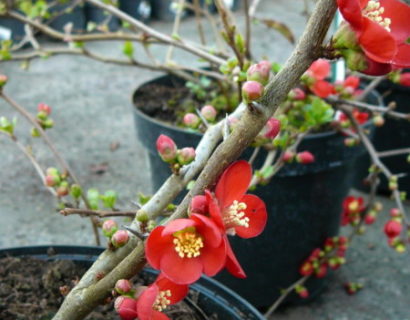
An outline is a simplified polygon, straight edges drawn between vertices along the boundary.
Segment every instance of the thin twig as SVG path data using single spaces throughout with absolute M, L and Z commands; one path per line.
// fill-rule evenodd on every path
M 178 6 L 174 22 L 172 33 L 172 37 L 178 36 L 181 21 L 183 12 L 184 12 L 184 8 L 185 0 L 179 0 L 178 2 Z M 171 44 L 168 49 L 165 60 L 165 63 L 168 64 L 172 59 L 173 50 L 174 46 L 175 45 Z
M 261 149 L 260 147 L 255 147 L 249 160 L 247 161 L 252 165 L 254 161 L 259 153 Z
M 251 19 L 249 7 L 249 0 L 244 0 L 245 24 L 246 23 L 245 35 L 245 39 L 246 51 L 245 53 L 247 58 L 250 59 L 251 59 L 251 53 L 250 49 L 251 41 Z
M 401 148 L 403 149 L 399 149 L 384 151 L 378 152 L 377 154 L 379 158 L 388 157 L 393 156 L 406 154 L 410 154 L 410 148 Z
M 366 86 L 362 93 L 358 96 L 356 100 L 358 101 L 362 101 L 367 97 L 369 93 L 377 87 L 382 81 L 386 79 L 385 75 L 374 79 Z
M 193 1 L 194 9 L 195 19 L 197 27 L 200 40 L 202 45 L 206 45 L 206 40 L 202 24 L 200 15 L 201 15 L 200 1 L 199 0 L 195 0 Z
M 83 216 L 96 216 L 101 218 L 110 217 L 135 217 L 136 213 L 136 211 L 112 211 L 94 210 L 84 209 L 70 208 L 66 208 L 62 210 L 61 209 L 60 213 L 65 216 L 76 214 Z

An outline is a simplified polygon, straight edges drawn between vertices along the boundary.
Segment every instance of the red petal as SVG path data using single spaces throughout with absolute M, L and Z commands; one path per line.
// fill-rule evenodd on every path
M 246 192 L 249 186 L 252 176 L 252 170 L 250 164 L 244 160 L 240 160 L 235 162 L 228 167 L 224 172 L 218 182 L 216 187 L 215 194 L 222 209 L 228 206 L 235 200 L 240 199 Z
M 358 87 L 360 83 L 360 78 L 355 76 L 349 76 L 344 80 L 343 85 L 345 87 L 349 87 L 354 89 L 358 88 Z
M 141 320 L 150 320 L 152 319 L 153 307 L 155 301 L 159 293 L 159 289 L 155 284 L 150 286 L 140 295 L 140 296 L 137 301 L 137 308 L 138 318 Z
M 154 310 L 152 314 L 152 318 L 149 319 L 151 320 L 170 320 L 170 318 L 168 316 L 161 312 Z
M 390 63 L 393 59 L 397 52 L 397 47 L 396 42 L 391 33 L 389 32 L 377 23 L 367 18 L 363 18 L 363 28 L 358 40 L 359 40 L 360 45 L 367 57 L 377 62 L 384 63 Z
M 207 190 L 205 192 L 207 199 L 210 215 L 213 220 L 220 229 L 221 229 L 224 233 L 225 229 L 222 217 L 221 208 L 220 208 L 218 203 L 214 196 Z
M 316 95 L 322 98 L 326 98 L 327 97 L 335 92 L 334 88 L 332 84 L 326 81 L 322 80 L 316 80 L 312 88 L 310 88 Z
M 118 297 L 116 301 L 116 305 L 115 307 L 118 313 L 122 320 L 132 320 L 136 318 L 137 318 L 137 304 L 136 300 L 128 297 Z M 121 298 L 121 303 L 118 304 L 118 302 Z
M 190 284 L 196 281 L 200 278 L 203 268 L 202 264 L 199 257 L 193 258 L 182 258 L 178 256 L 176 252 L 171 254 L 167 254 L 162 257 L 160 264 L 160 269 L 164 275 L 170 280 L 178 284 L 182 285 L 186 284 Z
M 184 299 L 187 294 L 189 289 L 189 285 L 180 285 L 173 282 L 167 278 L 162 274 L 160 274 L 155 282 L 158 287 L 160 291 L 164 291 L 169 290 L 171 291 L 171 297 L 169 297 L 170 303 L 170 304 L 174 304 Z
M 192 214 L 191 218 L 195 221 L 197 221 L 197 231 L 204 237 L 205 245 L 205 246 L 209 246 L 213 248 L 220 246 L 222 240 L 222 236 L 220 230 L 214 222 L 210 219 L 202 215 L 194 214 Z
M 326 78 L 329 75 L 330 71 L 330 64 L 327 60 L 323 59 L 318 59 L 312 63 L 308 70 L 308 73 L 314 78 L 318 80 L 322 80 Z
M 152 231 L 148 237 L 145 248 L 147 261 L 154 269 L 159 269 L 161 257 L 169 250 L 172 249 L 171 246 L 173 247 L 172 241 L 171 237 L 163 237 L 161 234 L 165 226 L 158 226 Z
M 266 225 L 267 219 L 267 213 L 265 203 L 258 197 L 254 195 L 246 194 L 241 200 L 241 202 L 245 202 L 247 206 L 245 211 L 245 216 L 249 218 L 249 227 L 242 227 L 240 226 L 235 228 L 236 233 L 239 237 L 244 238 L 250 238 L 255 237 L 262 233 Z
M 345 20 L 349 23 L 356 32 L 360 32 L 362 28 L 362 19 L 361 4 L 356 0 L 337 0 L 337 3 L 340 11 Z M 368 2 L 367 0 L 366 3 Z
M 191 227 L 195 227 L 196 223 L 191 219 L 178 219 L 171 221 L 167 224 L 162 232 L 162 236 L 168 236 L 173 234 L 178 231 L 180 231 L 186 228 Z
M 406 41 L 410 36 L 410 6 L 406 4 L 401 1 L 393 0 L 379 0 L 380 4 L 385 10 L 382 17 L 391 19 L 390 29 L 393 36 L 396 40 L 400 44 Z
M 227 270 L 233 275 L 236 277 L 241 278 L 246 278 L 246 275 L 244 271 L 240 265 L 233 252 L 228 239 L 229 238 L 225 237 L 227 254 L 226 265 Z
M 369 75 L 376 76 L 384 75 L 388 73 L 392 70 L 392 68 L 391 64 L 380 63 L 367 58 L 367 68 L 364 70 L 360 71 L 361 73 Z
M 206 196 L 202 195 L 198 195 L 194 197 L 193 198 L 191 202 L 190 211 L 192 213 L 204 214 L 204 215 L 208 213 L 208 205 L 207 201 Z
M 225 241 L 222 241 L 219 247 L 215 248 L 210 247 L 205 245 L 201 252 L 200 258 L 202 262 L 203 266 L 203 271 L 206 275 L 211 277 L 216 275 L 225 265 L 226 261 L 226 248 Z
M 399 46 L 398 47 L 398 51 L 394 59 L 394 66 L 397 68 L 406 68 L 410 67 L 410 45 L 408 44 L 403 44 Z

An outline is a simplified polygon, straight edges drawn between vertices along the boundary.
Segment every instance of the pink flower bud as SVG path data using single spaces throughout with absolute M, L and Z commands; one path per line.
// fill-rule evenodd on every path
M 202 106 L 201 112 L 202 116 L 208 121 L 212 122 L 215 120 L 217 113 L 216 109 L 211 105 L 207 105 L 203 107 Z
M 264 137 L 268 138 L 269 139 L 274 139 L 278 134 L 279 133 L 281 124 L 279 120 L 274 118 L 270 118 L 267 122 L 265 126 L 265 130 Z
M 394 220 L 390 220 L 385 224 L 384 229 L 384 231 L 387 237 L 390 238 L 394 238 L 401 234 L 402 228 L 402 224 L 399 222 Z
M 405 72 L 401 74 L 400 75 L 399 83 L 403 86 L 405 86 L 410 87 L 410 72 Z M 1 83 L 1 80 L 0 82 Z M 0 85 L 1 87 L 1 84 Z
M 48 187 L 52 187 L 55 186 L 60 183 L 60 177 L 56 175 L 47 175 L 45 178 L 45 183 Z
M 260 63 L 256 64 L 250 66 L 247 72 L 247 80 L 250 81 L 256 81 L 264 85 L 269 81 L 270 72 L 271 68 L 271 63 L 267 61 L 261 61 Z
M 349 88 L 353 89 L 353 92 L 357 89 L 360 84 L 360 78 L 356 76 L 348 76 L 343 82 L 343 87 L 345 88 Z
M 309 293 L 307 289 L 306 288 L 302 288 L 298 293 L 301 298 L 304 299 L 308 298 L 309 297 Z
M 118 230 L 112 235 L 111 239 L 111 243 L 112 243 L 114 247 L 119 248 L 123 246 L 128 242 L 129 238 L 128 232 L 124 230 Z
M 183 119 L 183 123 L 188 127 L 194 129 L 198 128 L 198 127 L 200 123 L 201 122 L 199 117 L 193 113 L 186 113 Z
M 186 165 L 190 163 L 194 160 L 196 155 L 195 150 L 195 149 L 191 147 L 187 147 L 180 150 L 178 150 L 177 159 L 178 163 L 182 165 Z
M 176 159 L 177 153 L 177 147 L 174 141 L 169 137 L 165 135 L 160 135 L 157 140 L 156 143 L 156 147 L 159 154 L 163 161 L 168 162 L 172 162 Z
M 7 82 L 8 81 L 8 77 L 6 75 L 0 74 L 0 88 L 4 86 Z
M 67 183 L 62 182 L 58 188 L 56 190 L 57 196 L 62 197 L 63 197 L 69 194 L 69 188 Z
M 303 151 L 305 152 L 301 152 L 296 155 L 296 161 L 302 164 L 309 164 L 314 162 L 315 160 L 315 156 L 314 158 L 313 154 L 308 151 Z
M 401 215 L 401 213 L 399 209 L 397 208 L 392 208 L 390 211 L 390 216 L 393 217 L 400 217 Z
M 306 94 L 302 89 L 298 88 L 295 88 L 291 90 L 288 95 L 290 99 L 297 100 L 304 100 L 306 98 Z
M 116 282 L 114 290 L 115 289 L 119 294 L 123 295 L 130 292 L 132 288 L 132 286 L 129 280 L 125 279 L 121 279 Z
M 136 300 L 128 297 L 120 296 L 115 301 L 114 305 L 115 309 L 118 313 L 122 320 L 133 320 L 137 318 L 137 304 Z
M 208 203 L 206 199 L 206 196 L 202 195 L 198 195 L 193 197 L 190 208 L 191 213 L 203 214 L 204 215 L 208 213 Z
M 118 224 L 113 220 L 110 219 L 105 221 L 104 222 L 102 226 L 102 231 L 105 237 L 111 238 L 113 235 L 118 229 Z
M 50 115 L 51 111 L 51 107 L 44 103 L 39 103 L 38 106 L 38 112 L 43 112 L 48 115 Z
M 283 156 L 283 161 L 288 163 L 292 162 L 295 156 L 295 153 L 291 151 L 285 151 L 284 155 Z
M 310 261 L 305 261 L 301 266 L 299 269 L 299 273 L 303 276 L 308 276 L 312 274 L 313 272 L 313 267 Z
M 248 81 L 243 84 L 242 89 L 242 95 L 246 103 L 247 102 L 253 101 L 257 100 L 262 97 L 264 91 L 264 87 L 261 83 L 254 81 Z
M 318 278 L 322 278 L 326 276 L 327 272 L 327 265 L 325 264 L 321 264 L 317 270 L 316 271 L 315 276 Z
M 367 214 L 364 219 L 365 224 L 369 225 L 373 224 L 376 220 L 376 217 L 374 215 L 368 214 Z
M 311 65 L 307 71 L 307 74 L 311 77 L 317 80 L 322 80 L 324 79 L 329 75 L 331 67 L 329 61 L 324 59 L 319 59 L 315 61 L 311 64 Z

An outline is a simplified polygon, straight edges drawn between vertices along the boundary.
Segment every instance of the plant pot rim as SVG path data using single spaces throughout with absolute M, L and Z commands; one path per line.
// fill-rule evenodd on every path
M 65 245 L 64 245 L 40 245 L 26 246 L 8 247 L 0 248 L 0 259 L 10 256 L 14 257 L 29 256 L 41 259 L 60 260 L 69 259 L 79 261 L 95 261 L 98 257 L 106 248 L 98 246 Z M 205 295 L 214 299 L 216 303 L 220 304 L 229 303 L 224 297 L 214 291 L 224 292 L 231 297 L 232 297 L 236 305 L 241 305 L 247 308 L 250 314 L 254 315 L 254 319 L 264 320 L 265 319 L 255 307 L 235 292 L 219 282 L 205 275 L 202 275 L 198 282 L 189 286 L 192 288 L 201 291 Z M 46 252 L 51 249 L 56 251 L 54 254 L 50 255 Z M 158 271 L 148 268 L 152 272 L 158 273 Z
M 134 111 L 137 115 L 154 124 L 160 126 L 162 126 L 182 134 L 192 134 L 202 138 L 203 134 L 192 130 L 184 129 L 168 123 L 147 115 L 136 106 L 134 101 L 137 94 L 140 89 L 148 85 L 156 83 L 158 80 L 172 76 L 172 75 L 167 74 L 160 76 L 156 77 L 141 84 L 134 90 L 131 96 L 131 103 Z M 311 140 L 315 139 L 328 138 L 334 136 L 339 135 L 338 131 L 334 130 L 328 130 L 328 131 L 316 133 L 310 133 L 305 136 L 303 140 Z M 383 102 L 379 94 L 373 89 L 370 94 L 375 95 L 375 98 L 379 101 L 379 105 L 383 106 Z M 369 120 L 362 126 L 368 127 L 373 121 Z

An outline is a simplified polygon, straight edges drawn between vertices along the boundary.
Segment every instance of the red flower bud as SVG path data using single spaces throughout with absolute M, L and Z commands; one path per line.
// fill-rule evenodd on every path
M 184 165 L 191 163 L 195 158 L 196 155 L 195 150 L 195 149 L 191 147 L 187 147 L 180 150 L 178 150 L 177 156 L 177 160 L 179 164 Z
M 410 72 L 405 72 L 401 74 L 400 75 L 399 83 L 403 86 L 405 86 L 410 87 Z
M 309 297 L 309 290 L 308 292 L 307 288 L 303 287 L 298 290 L 297 291 L 298 295 L 303 299 L 305 299 Z
M 156 142 L 156 146 L 157 150 L 163 161 L 168 162 L 172 162 L 176 159 L 177 155 L 177 147 L 174 141 L 169 137 L 165 135 L 160 135 L 157 140 Z
M 119 248 L 123 246 L 128 242 L 129 238 L 128 232 L 124 230 L 118 230 L 113 234 L 111 238 L 111 243 L 115 246 L 113 247 Z
M 57 175 L 47 175 L 45 178 L 45 183 L 48 187 L 52 187 L 55 186 L 60 183 L 60 177 Z
M 38 106 L 38 112 L 43 112 L 47 114 L 48 115 L 50 115 L 51 111 L 51 107 L 44 103 L 39 103 Z
M 402 224 L 399 222 L 394 220 L 390 220 L 385 224 L 384 229 L 384 231 L 387 237 L 390 238 L 394 238 L 401 234 L 402 228 Z
M 313 272 L 313 268 L 312 264 L 308 261 L 305 261 L 301 266 L 299 269 L 299 273 L 303 276 L 307 276 L 312 274 Z
M 198 127 L 200 123 L 201 122 L 199 117 L 196 114 L 192 113 L 186 113 L 183 119 L 183 123 L 188 127 L 194 129 L 198 128 Z
M 114 288 L 119 294 L 123 295 L 130 292 L 132 288 L 132 286 L 129 280 L 125 279 L 119 279 L 116 283 Z
M 325 264 L 321 264 L 317 270 L 315 272 L 316 277 L 318 278 L 322 278 L 326 276 L 327 272 L 327 265 Z
M 0 74 L 0 88 L 4 86 L 7 82 L 8 81 L 8 77 L 6 75 Z
M 202 116 L 208 121 L 212 121 L 211 122 L 215 120 L 217 113 L 216 109 L 211 105 L 207 105 L 203 107 L 202 106 L 201 112 Z
M 256 81 L 264 85 L 269 81 L 271 66 L 270 62 L 266 61 L 261 61 L 260 63 L 256 64 L 250 66 L 247 72 L 247 80 L 250 81 Z
M 63 181 L 58 188 L 56 190 L 57 196 L 62 197 L 63 197 L 69 194 L 69 188 L 67 183 L 63 183 Z
M 261 83 L 254 81 L 248 81 L 243 84 L 242 89 L 242 95 L 246 103 L 247 102 L 253 101 L 257 100 L 262 97 L 264 91 L 264 87 Z
M 374 223 L 376 221 L 376 217 L 374 215 L 368 214 L 367 214 L 364 219 L 365 224 L 369 225 Z
M 291 151 L 285 151 L 285 153 L 283 155 L 283 161 L 288 163 L 292 162 L 295 156 L 295 153 Z
M 313 154 L 308 151 L 303 151 L 305 152 L 301 152 L 296 155 L 296 161 L 302 164 L 309 164 L 314 162 L 315 160 L 315 156 L 314 158 Z
M 274 139 L 278 134 L 279 133 L 281 124 L 279 120 L 274 118 L 270 118 L 267 122 L 264 129 L 266 130 L 263 136 L 269 139 Z
M 133 320 L 137 318 L 137 304 L 136 300 L 128 297 L 120 296 L 115 301 L 114 305 L 115 309 L 118 313 L 120 316 L 122 320 Z
M 104 235 L 105 236 L 110 238 L 118 229 L 118 224 L 113 220 L 110 219 L 105 221 L 104 222 L 102 226 L 102 231 Z
M 304 100 L 306 97 L 306 93 L 301 89 L 299 88 L 295 88 L 291 90 L 288 95 L 289 98 L 295 100 Z
M 400 217 L 401 215 L 401 213 L 399 209 L 397 208 L 392 208 L 390 211 L 390 216 L 393 217 Z

